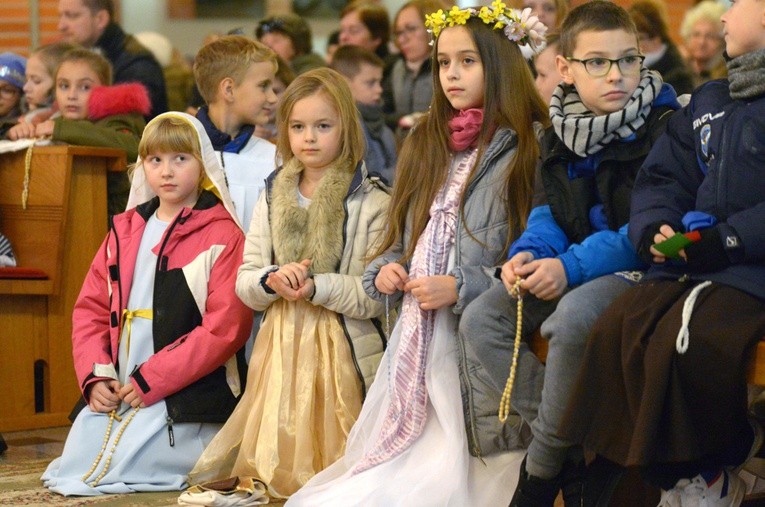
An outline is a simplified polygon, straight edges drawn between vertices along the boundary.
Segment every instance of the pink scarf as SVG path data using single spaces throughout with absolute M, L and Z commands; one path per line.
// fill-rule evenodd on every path
M 451 135 L 449 141 L 449 145 L 452 150 L 456 152 L 461 152 L 468 148 L 474 148 L 477 144 L 478 138 L 483 120 L 483 109 L 475 108 L 461 111 L 449 120 L 448 125 Z
M 436 314 L 435 310 L 422 310 L 411 293 L 405 293 L 401 317 L 397 326 L 402 326 L 400 340 L 395 350 L 388 349 L 389 379 L 390 401 L 380 432 L 375 443 L 356 466 L 353 473 L 359 473 L 403 453 L 420 435 L 426 423 L 428 396 L 425 376 L 429 346 L 433 336 Z M 409 274 L 412 279 L 435 275 L 446 275 L 449 255 L 455 240 L 455 233 L 461 199 L 470 171 L 478 154 L 475 150 L 463 156 L 458 165 L 453 161 L 449 177 L 434 199 L 430 209 L 431 218 L 418 240 L 412 259 Z

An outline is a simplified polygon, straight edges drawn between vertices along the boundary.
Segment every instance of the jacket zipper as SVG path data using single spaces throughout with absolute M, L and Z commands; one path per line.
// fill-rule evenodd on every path
M 352 339 L 346 325 L 345 318 L 343 314 L 338 313 L 339 319 L 345 336 L 351 350 L 352 357 L 354 368 L 361 383 L 362 391 L 362 399 L 365 399 L 367 391 L 366 384 L 360 368 Z
M 170 447 L 174 447 L 174 439 L 173 424 L 174 422 L 172 418 L 168 415 L 166 418 L 167 425 L 168 427 L 169 443 Z

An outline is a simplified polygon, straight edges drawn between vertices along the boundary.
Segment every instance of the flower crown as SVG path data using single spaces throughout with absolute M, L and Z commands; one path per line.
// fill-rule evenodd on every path
M 508 39 L 520 45 L 527 45 L 536 52 L 544 47 L 547 28 L 536 16 L 531 14 L 531 9 L 527 8 L 522 11 L 516 9 L 508 8 L 506 4 L 500 0 L 494 0 L 490 6 L 484 6 L 477 10 L 473 8 L 461 9 L 457 6 L 453 6 L 447 13 L 440 9 L 436 12 L 426 16 L 425 25 L 432 36 L 431 45 L 444 28 L 465 24 L 469 18 L 474 16 L 479 18 L 486 24 L 497 30 L 502 30 Z

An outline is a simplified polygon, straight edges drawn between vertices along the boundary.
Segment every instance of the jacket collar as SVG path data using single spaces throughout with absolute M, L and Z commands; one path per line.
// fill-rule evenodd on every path
M 364 180 L 368 176 L 364 161 L 358 161 L 354 174 L 345 197 L 347 198 L 358 190 L 361 186 Z M 280 166 L 267 177 L 265 181 L 265 185 L 267 202 L 270 202 L 273 188 L 273 182 L 277 175 L 284 167 Z
M 107 59 L 113 62 L 119 54 L 127 34 L 122 30 L 120 26 L 113 22 L 110 22 L 105 29 L 103 33 L 96 42 L 95 47 L 101 49 Z

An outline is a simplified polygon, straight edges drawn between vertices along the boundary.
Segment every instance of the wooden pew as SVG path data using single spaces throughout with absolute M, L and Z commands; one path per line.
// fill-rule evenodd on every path
M 3 395 L 0 412 L 0 432 L 65 425 L 69 412 L 80 395 L 73 367 L 71 347 L 71 313 L 83 280 L 95 253 L 107 232 L 106 171 L 123 171 L 126 167 L 125 151 L 116 149 L 70 146 L 33 147 L 29 175 L 26 208 L 23 204 L 26 150 L 0 155 L 0 229 L 11 241 L 19 267 L 39 269 L 48 277 L 43 279 L 0 279 L 0 391 Z

